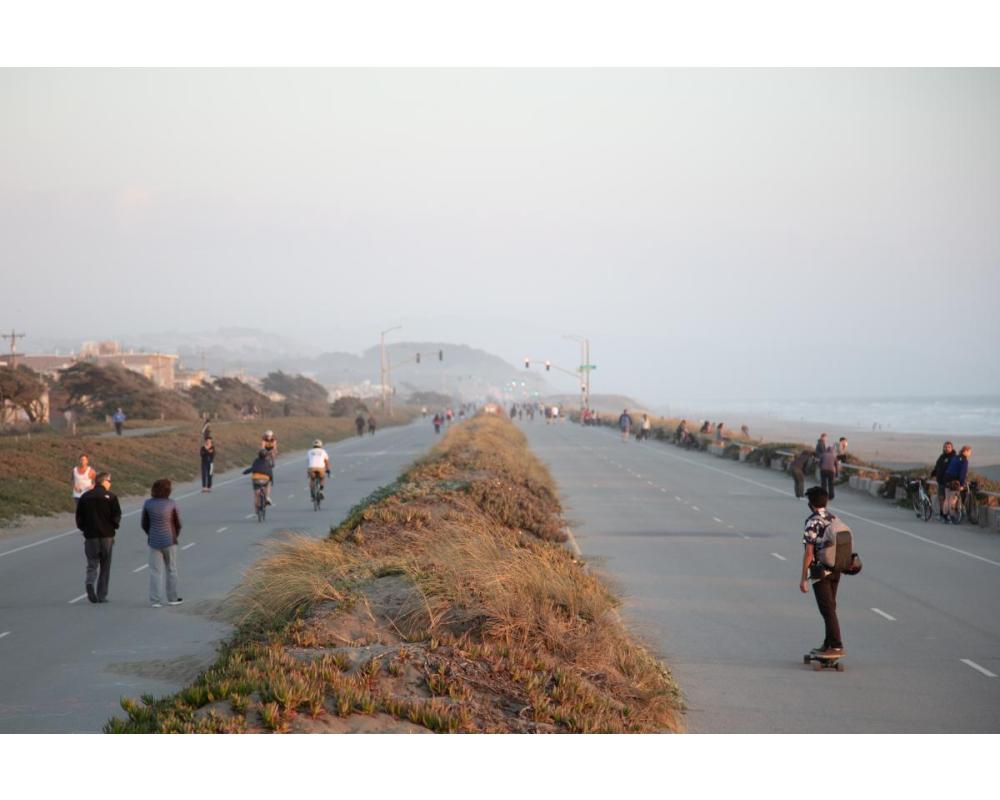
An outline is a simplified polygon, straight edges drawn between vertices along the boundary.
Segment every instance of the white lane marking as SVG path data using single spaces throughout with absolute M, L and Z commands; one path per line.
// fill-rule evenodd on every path
M 739 532 L 739 534 L 742 538 L 746 540 L 750 540 L 751 537 L 741 532 Z
M 133 573 L 137 573 L 142 571 L 143 570 L 148 568 L 148 564 L 145 564 L 133 570 Z
M 787 559 L 783 556 L 777 553 L 772 552 L 771 555 L 778 559 L 783 561 L 787 561 Z
M 896 618 L 877 608 L 872 607 L 871 610 L 875 613 L 890 621 L 897 621 Z
M 295 494 L 290 494 L 288 497 L 288 499 L 294 499 Z
M 961 659 L 962 662 L 986 676 L 991 678 L 995 678 L 998 676 L 970 659 Z
M 724 524 L 722 520 L 717 517 L 713 517 L 713 520 L 718 523 L 720 524 Z
M 88 594 L 84 594 L 78 597 L 77 597 L 72 600 L 68 601 L 68 604 L 74 604 L 86 598 Z
M 648 485 L 650 486 L 654 486 L 654 482 L 649 480 L 647 480 Z
M 692 505 L 691 504 L 691 509 L 697 512 L 701 512 L 700 511 L 699 507 Z
M 674 499 L 679 502 L 684 502 L 682 498 L 678 496 L 675 496 Z
M 735 529 L 735 526 L 731 524 L 729 524 L 726 526 L 730 529 Z
M 661 488 L 660 491 L 664 493 L 668 492 L 667 491 L 665 488 Z
M 186 550 L 192 547 L 196 544 L 196 542 L 192 542 L 185 545 L 180 548 L 182 550 Z
M 250 519 L 256 516 L 255 512 L 250 514 L 245 515 L 245 519 Z
M 1 639 L 7 636 L 12 632 L 10 631 L 6 631 L 4 632 L 0 632 L 0 639 Z
M 216 533 L 221 533 L 227 530 L 228 528 L 228 526 L 223 526 L 216 531 Z
M 1000 567 L 1000 562 L 995 561 L 955 547 L 923 537 L 905 530 L 867 518 L 861 515 L 841 509 L 837 509 L 838 514 L 855 518 L 876 526 L 884 528 L 941 548 L 966 556 L 993 566 Z M 659 450 L 651 450 L 672 459 L 678 460 L 758 486 L 769 491 L 789 497 L 794 497 L 792 492 L 785 491 L 713 466 L 702 464 L 696 461 Z

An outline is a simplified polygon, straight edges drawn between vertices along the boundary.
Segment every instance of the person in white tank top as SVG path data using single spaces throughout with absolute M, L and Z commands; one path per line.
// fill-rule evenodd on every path
M 95 471 L 89 464 L 89 457 L 85 454 L 80 454 L 80 464 L 72 469 L 72 487 L 74 500 L 78 502 L 81 496 L 86 492 L 94 488 L 96 475 Z

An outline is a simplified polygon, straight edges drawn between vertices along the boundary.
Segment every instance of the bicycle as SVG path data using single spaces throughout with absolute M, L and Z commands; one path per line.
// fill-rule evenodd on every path
M 315 472 L 310 473 L 310 495 L 313 505 L 314 511 L 319 511 L 323 497 L 322 486 L 322 477 L 321 473 Z
M 946 486 L 945 493 L 944 513 L 946 521 L 956 525 L 960 524 L 963 518 L 965 510 L 965 501 L 963 497 L 961 488 L 956 480 Z
M 970 481 L 968 485 L 968 489 L 965 502 L 967 515 L 970 523 L 978 525 L 980 516 L 979 512 L 978 485 L 978 481 Z
M 268 483 L 263 481 L 253 481 L 255 497 L 255 509 L 258 522 L 260 523 L 264 522 L 266 516 L 267 500 L 267 489 Z
M 923 519 L 925 522 L 930 520 L 933 515 L 933 505 L 927 490 L 927 480 L 923 477 L 910 480 L 907 484 L 907 488 L 913 495 L 913 508 L 917 518 Z

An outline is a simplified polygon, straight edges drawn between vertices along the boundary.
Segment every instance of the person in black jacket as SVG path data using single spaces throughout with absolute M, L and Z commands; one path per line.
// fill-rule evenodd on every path
M 210 437 L 206 437 L 200 449 L 202 484 L 202 492 L 210 492 L 212 487 L 213 465 L 215 454 L 215 450 L 213 441 Z
M 938 458 L 931 472 L 931 477 L 936 479 L 938 490 L 939 512 L 939 518 L 944 520 L 944 507 L 946 495 L 946 476 L 947 470 L 951 461 L 955 456 L 954 446 L 952 442 L 948 441 L 944 443 L 941 455 Z
M 110 491 L 111 477 L 109 473 L 103 472 L 96 476 L 95 487 L 81 496 L 76 511 L 76 524 L 83 534 L 87 564 L 85 584 L 88 600 L 93 603 L 107 602 L 107 598 L 113 547 L 115 534 L 120 524 L 122 513 L 118 498 Z

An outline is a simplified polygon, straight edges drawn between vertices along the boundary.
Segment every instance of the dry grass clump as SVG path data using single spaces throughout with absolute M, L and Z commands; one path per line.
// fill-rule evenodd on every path
M 679 691 L 662 665 L 629 637 L 616 612 L 618 601 L 604 583 L 566 550 L 538 532 L 561 529 L 552 481 L 509 421 L 477 419 L 454 428 L 430 457 L 408 471 L 392 488 L 356 508 L 327 541 L 289 536 L 249 571 L 245 583 L 229 597 L 228 609 L 241 630 L 216 664 L 187 689 L 164 700 L 122 701 L 128 720 L 110 720 L 107 731 L 332 731 L 422 729 L 441 732 L 641 732 L 681 730 Z M 495 482 L 532 504 L 530 513 L 478 495 L 471 487 Z

